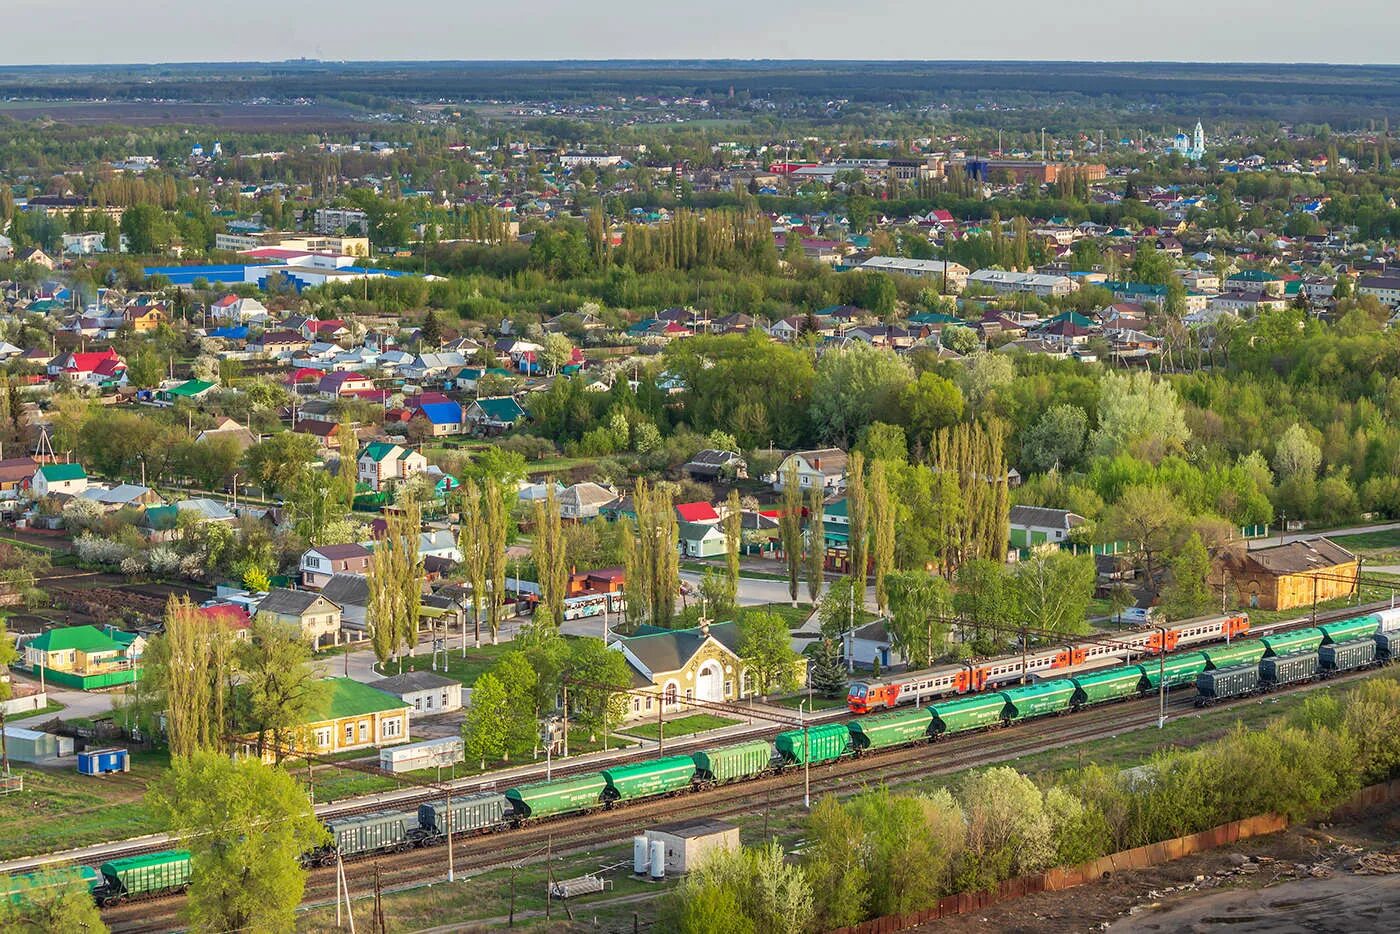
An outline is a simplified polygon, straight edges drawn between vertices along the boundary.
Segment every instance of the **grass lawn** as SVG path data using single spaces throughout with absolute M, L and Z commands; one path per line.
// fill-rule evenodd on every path
M 695 714 L 665 722 L 664 727 L 664 736 L 672 738 L 724 727 L 741 722 L 737 720 L 708 714 Z M 627 734 L 656 741 L 658 734 L 658 723 L 648 722 L 625 728 Z
M 814 692 L 810 704 L 804 704 L 807 700 L 807 695 L 803 694 L 780 698 L 770 698 L 769 703 L 772 705 L 785 707 L 796 710 L 801 706 L 807 710 L 827 710 L 845 706 L 847 702 L 845 697 L 828 698 Z
M 798 606 L 794 607 L 789 603 L 772 603 L 741 607 L 738 611 L 737 616 L 741 621 L 746 615 L 766 612 L 775 614 L 784 619 L 789 629 L 795 629 L 800 627 L 812 613 L 813 604 L 799 602 Z
M 148 783 L 162 776 L 170 761 L 165 753 L 132 753 L 130 773 L 80 777 L 72 763 L 50 769 L 24 765 L 13 769 L 24 776 L 24 791 L 0 797 L 0 860 L 82 846 L 155 832 L 161 829 L 142 800 Z
M 42 717 L 59 712 L 65 709 L 65 705 L 53 701 L 49 701 L 46 707 L 40 709 L 6 716 L 6 722 L 9 723 Z
M 494 645 L 485 642 L 479 647 L 467 647 L 467 653 L 464 658 L 459 648 L 448 653 L 446 676 L 459 680 L 464 685 L 470 687 L 480 675 L 490 669 L 500 657 L 516 647 L 510 642 Z M 427 656 L 412 660 L 420 671 L 431 664 Z M 386 676 L 397 673 L 397 665 L 391 661 L 386 672 Z
M 1400 548 L 1400 529 L 1385 530 L 1330 537 L 1332 541 L 1349 550 L 1372 550 Z
M 1252 624 L 1261 625 L 1280 621 L 1297 619 L 1308 616 L 1312 613 L 1312 605 L 1308 605 L 1281 611 L 1269 611 L 1255 608 L 1247 609 Z M 1367 583 L 1363 583 L 1360 588 L 1360 604 L 1389 600 L 1393 592 L 1391 587 Z M 1316 609 L 1320 613 L 1357 606 L 1357 598 L 1349 596 L 1328 601 L 1319 602 Z M 1395 575 L 1374 574 L 1363 572 L 1369 577 L 1384 579 L 1392 579 Z M 1400 578 L 1395 578 L 1399 585 Z

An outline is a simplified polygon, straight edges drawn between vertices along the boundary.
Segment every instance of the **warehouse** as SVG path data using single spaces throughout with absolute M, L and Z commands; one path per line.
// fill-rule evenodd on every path
M 740 847 L 740 835 L 738 826 L 723 821 L 709 820 L 698 822 L 657 827 L 646 831 L 648 843 L 659 841 L 664 845 L 666 875 L 682 874 L 691 870 L 709 854 L 717 850 L 737 851 Z
M 1307 606 L 1355 594 L 1360 565 L 1355 555 L 1324 537 L 1307 541 L 1298 541 L 1266 548 L 1254 549 L 1238 555 L 1226 555 L 1215 564 L 1210 583 L 1218 589 L 1228 580 L 1228 586 L 1236 593 L 1240 606 L 1274 611 Z

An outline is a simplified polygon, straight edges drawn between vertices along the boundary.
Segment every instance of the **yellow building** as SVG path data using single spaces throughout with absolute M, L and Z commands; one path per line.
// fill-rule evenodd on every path
M 41 666 L 52 671 L 70 673 L 81 676 L 96 675 L 131 668 L 126 646 L 91 625 L 80 625 L 49 630 L 30 640 L 24 646 L 25 662 L 32 669 Z
M 347 751 L 375 748 L 408 742 L 411 705 L 397 697 L 348 678 L 329 678 L 324 681 L 329 687 L 328 697 L 324 704 L 324 714 L 312 719 L 297 729 L 290 743 L 294 750 L 290 755 L 307 752 L 320 756 L 328 756 Z M 256 750 L 256 735 L 245 736 L 244 746 L 250 751 Z M 266 748 L 263 757 L 270 762 L 275 758 L 275 750 Z
M 1240 606 L 1275 611 L 1306 606 L 1354 595 L 1358 584 L 1360 565 L 1356 556 L 1325 537 L 1252 550 L 1237 555 L 1226 555 L 1214 568 L 1210 583 L 1216 588 L 1226 583 L 1237 594 Z
M 757 693 L 757 688 L 745 662 L 738 653 L 739 635 L 737 623 L 725 622 L 683 630 L 663 630 L 644 627 L 635 635 L 618 639 L 610 647 L 622 652 L 631 669 L 633 693 L 629 697 L 626 719 L 632 720 L 658 716 L 657 703 L 661 706 L 661 714 L 699 709 L 687 702 L 732 702 Z M 806 663 L 800 663 L 803 684 L 805 682 Z

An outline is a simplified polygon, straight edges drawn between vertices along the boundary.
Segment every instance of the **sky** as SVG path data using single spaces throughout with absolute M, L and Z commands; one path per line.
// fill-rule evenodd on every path
M 201 0 L 66 0 L 0 0 L 0 21 L 12 41 L 6 42 L 3 64 L 258 61 L 303 57 L 331 60 L 448 59 L 771 58 L 965 60 L 1103 60 L 1400 63 L 1400 2 L 1396 0 L 1069 0 L 996 0 L 992 3 L 940 0 L 805 0 L 761 5 L 743 0 L 527 0 L 334 0 L 240 0 L 220 3 Z

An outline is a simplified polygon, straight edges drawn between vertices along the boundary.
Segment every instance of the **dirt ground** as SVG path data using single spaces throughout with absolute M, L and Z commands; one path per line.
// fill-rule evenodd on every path
M 1108 880 L 1067 890 L 1003 902 L 992 909 L 927 924 L 920 931 L 984 933 L 990 931 L 1047 934 L 1106 930 L 1115 934 L 1227 931 L 1237 934 L 1293 932 L 1353 934 L 1400 930 L 1400 812 L 1394 808 L 1366 819 L 1296 826 L 1286 831 L 1179 860 L 1148 870 L 1121 873 Z

